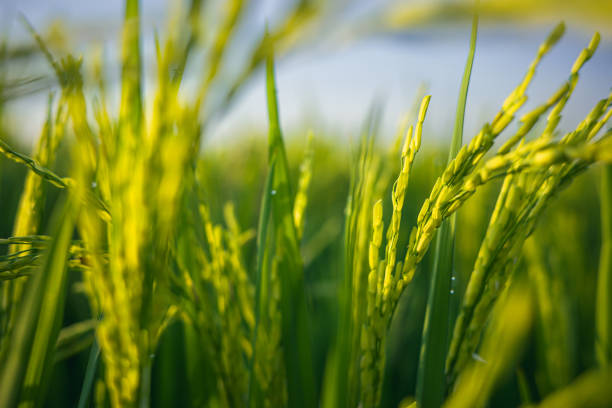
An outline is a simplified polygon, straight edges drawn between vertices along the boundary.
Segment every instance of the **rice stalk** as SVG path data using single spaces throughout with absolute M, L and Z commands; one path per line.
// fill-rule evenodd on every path
M 6 146 L 0 147 L 5 154 L 10 151 L 14 158 L 24 159 L 27 164 L 33 166 L 32 170 L 28 172 L 18 209 L 13 230 L 13 236 L 23 236 L 38 234 L 41 215 L 45 200 L 45 193 L 40 172 L 47 172 L 46 168 L 53 163 L 58 145 L 64 135 L 65 119 L 65 113 L 60 104 L 54 119 L 52 111 L 52 98 L 50 94 L 48 104 L 46 121 L 34 152 L 34 160 L 12 151 Z M 2 320 L 3 332 L 7 333 L 13 325 L 14 315 L 13 305 L 18 304 L 22 295 L 25 279 L 21 279 L 3 284 L 3 295 Z M 15 253 L 29 248 L 28 244 L 10 245 L 9 252 Z
M 448 348 L 449 329 L 452 318 L 450 313 L 451 283 L 454 267 L 454 257 L 456 213 L 442 223 L 437 234 L 432 275 L 424 324 L 416 395 L 420 405 L 424 407 L 430 407 L 440 406 L 445 394 L 444 363 L 444 357 Z M 462 81 L 457 107 L 455 125 L 449 153 L 447 166 L 456 157 L 463 142 L 463 125 L 467 96 L 476 46 L 478 23 L 478 16 L 475 12 L 472 24 L 469 52 Z
M 524 398 L 532 402 L 570 381 L 570 369 L 554 362 L 567 352 L 560 340 L 565 323 L 549 313 L 558 280 L 542 272 L 545 262 L 522 248 L 546 208 L 560 190 L 595 163 L 612 163 L 612 131 L 600 132 L 612 115 L 612 94 L 601 100 L 572 132 L 557 138 L 559 119 L 577 84 L 580 67 L 592 56 L 600 39 L 597 34 L 577 59 L 567 80 L 545 101 L 519 118 L 519 126 L 492 156 L 487 157 L 495 141 L 519 113 L 539 62 L 565 31 L 561 23 L 541 47 L 523 80 L 505 101 L 499 113 L 468 143 L 461 148 L 461 132 L 471 60 L 469 56 L 457 110 L 457 119 L 448 164 L 429 192 L 410 234 L 405 218 L 414 201 L 408 188 L 416 154 L 420 147 L 429 96 L 424 98 L 413 127 L 406 120 L 390 149 L 380 149 L 376 140 L 382 110 L 376 105 L 367 121 L 351 168 L 342 256 L 328 228 L 339 216 L 329 218 L 304 246 L 305 261 L 300 252 L 301 236 L 319 228 L 315 206 L 310 210 L 325 172 L 315 169 L 312 152 L 307 148 L 294 191 L 278 114 L 272 50 L 281 51 L 303 39 L 323 8 L 323 2 L 304 0 L 290 6 L 288 14 L 259 42 L 218 101 L 209 96 L 220 84 L 228 52 L 250 2 L 240 0 L 224 3 L 219 28 L 210 38 L 206 65 L 192 101 L 182 101 L 183 74 L 204 34 L 199 19 L 204 3 L 193 0 L 185 15 L 180 14 L 163 43 L 156 38 L 157 86 L 151 109 L 144 109 L 139 1 L 126 2 L 121 65 L 121 102 L 116 118 L 108 109 L 101 66 L 95 69 L 101 99 L 88 105 L 79 57 L 55 60 L 38 34 L 32 33 L 56 74 L 62 90 L 58 108 L 76 136 L 73 171 L 65 178 L 56 175 L 35 153 L 32 159 L 0 143 L 2 154 L 28 167 L 30 176 L 42 188 L 42 179 L 57 183 L 78 210 L 60 226 L 68 239 L 56 254 L 65 266 L 48 288 L 57 295 L 40 308 L 45 316 L 39 337 L 32 339 L 34 325 L 15 320 L 15 329 L 27 333 L 16 349 L 19 357 L 7 357 L 16 368 L 0 386 L 9 404 L 43 401 L 50 365 L 91 344 L 91 328 L 79 332 L 80 324 L 59 330 L 63 297 L 57 285 L 65 285 L 67 271 L 76 272 L 75 292 L 87 294 L 94 316 L 101 316 L 95 328 L 103 370 L 96 380 L 97 348 L 92 347 L 80 404 L 87 404 L 91 392 L 97 405 L 130 406 L 166 403 L 179 381 L 185 379 L 187 392 L 176 401 L 177 405 L 190 398 L 196 406 L 283 406 L 368 407 L 388 403 L 384 375 L 398 363 L 386 361 L 386 350 L 397 347 L 388 331 L 401 296 L 413 279 L 439 229 L 433 277 L 450 278 L 453 265 L 454 217 L 459 208 L 484 185 L 504 181 L 480 249 L 448 355 L 444 332 L 454 316 L 448 309 L 449 286 L 431 285 L 447 297 L 440 302 L 431 295 L 428 328 L 439 327 L 423 341 L 435 364 L 424 362 L 442 388 L 419 385 L 417 399 L 430 401 L 423 391 L 442 401 L 447 386 L 451 393 L 449 405 L 481 406 L 491 402 L 497 385 L 514 370 L 529 331 L 532 305 L 538 307 L 537 335 L 550 346 L 542 355 L 548 365 L 545 381 L 536 380 L 538 393 Z M 223 157 L 200 156 L 200 144 L 208 123 L 225 108 L 265 59 L 266 64 L 269 131 L 267 176 L 262 196 L 256 244 L 249 246 L 254 231 L 240 226 L 255 219 L 249 210 L 252 196 L 232 173 L 222 187 L 209 181 L 223 176 Z M 45 254 L 57 247 L 56 237 L 42 235 L 29 216 L 20 215 L 13 237 L 0 240 L 15 249 L 0 258 L 0 280 L 37 282 L 44 278 Z M 567 387 L 566 401 L 588 402 L 586 391 L 606 401 L 600 376 L 586 387 Z M 165 384 L 163 375 L 171 358 L 186 359 L 186 371 Z M 536 299 L 514 283 L 524 267 L 533 281 Z M 330 270 L 344 262 L 342 273 L 319 282 L 316 270 L 323 264 Z M 185 338 L 161 337 L 169 324 L 179 319 Z M 256 159 L 238 168 L 249 172 L 249 181 L 257 179 Z M 318 378 L 321 353 L 329 353 L 322 383 Z M 41 196 L 25 195 L 23 201 L 41 207 Z M 531 133 L 550 110 L 546 123 L 531 140 Z M 345 168 L 329 167 L 340 181 Z M 327 325 L 333 327 L 331 350 L 325 342 L 330 335 Z M 527 371 L 524 382 L 531 386 L 533 370 Z M 443 346 L 431 346 L 430 339 L 438 339 Z M 239 164 L 244 155 L 228 156 Z M 75 225 L 80 239 L 71 240 Z M 415 194 L 426 191 L 416 182 Z M 184 343 L 181 353 L 169 351 Z M 517 317 L 512 307 L 527 312 Z M 319 322 L 320 313 L 333 312 Z M 153 366 L 158 350 L 162 358 Z M 526 254 L 526 265 L 517 261 Z
M 27 166 L 33 172 L 51 183 L 57 187 L 62 188 L 66 188 L 70 182 L 66 179 L 59 176 L 50 170 L 44 167 L 34 159 L 31 158 L 12 149 L 6 142 L 0 139 L 0 152 L 6 157 L 18 163 L 21 163 Z
M 373 151 L 373 141 L 377 129 L 380 113 L 375 104 L 365 122 L 361 139 L 353 159 L 354 164 L 351 170 L 349 191 L 345 208 L 344 243 L 344 272 L 340 281 L 338 292 L 339 321 L 334 343 L 328 357 L 322 393 L 323 404 L 328 407 L 343 406 L 356 406 L 361 397 L 360 391 L 362 344 L 362 325 L 367 312 L 367 303 L 358 301 L 367 295 L 368 260 L 369 256 L 367 248 L 371 239 L 370 230 L 373 212 L 369 204 L 373 202 L 374 195 L 382 193 L 378 190 L 388 182 L 391 172 L 384 168 L 379 156 Z M 377 190 L 377 177 L 379 181 Z
M 53 239 L 38 273 L 28 283 L 18 309 L 15 324 L 0 357 L 2 363 L 0 373 L 0 405 L 7 407 L 26 406 L 33 406 L 41 403 L 45 395 L 40 388 L 45 388 L 51 364 L 54 347 L 62 321 L 66 281 L 66 265 L 68 250 L 78 208 L 78 200 L 73 195 L 64 203 L 59 204 L 53 226 Z
M 303 272 L 296 228 L 293 217 L 293 200 L 288 172 L 288 165 L 279 120 L 274 78 L 273 55 L 269 54 L 266 65 L 267 96 L 270 127 L 268 140 L 271 177 L 271 209 L 270 214 L 273 225 L 273 242 L 276 247 L 272 261 L 272 269 L 278 271 L 280 286 L 280 299 L 282 346 L 286 374 L 288 403 L 292 406 L 315 406 L 316 392 L 312 365 L 310 329 L 303 283 Z
M 463 303 L 462 310 L 455 327 L 447 364 L 447 373 L 452 376 L 452 369 L 457 357 L 458 347 L 467 336 L 467 341 L 462 352 L 463 364 L 469 359 L 487 315 L 488 309 L 495 296 L 503 287 L 512 268 L 511 261 L 528 235 L 533 231 L 535 221 L 549 200 L 559 188 L 568 182 L 587 164 L 579 161 L 574 162 L 570 161 L 551 168 L 544 172 L 531 174 L 523 173 L 515 175 L 511 174 L 506 177 L 490 222 L 490 226 L 478 256 Z M 597 104 L 586 118 L 578 126 L 575 131 L 567 134 L 558 142 L 561 146 L 590 141 L 592 131 L 599 127 L 599 123 L 610 100 L 606 98 Z M 546 152 L 533 152 L 531 161 L 543 166 L 550 160 L 554 163 L 556 153 L 548 149 L 549 157 Z M 559 110 L 555 108 L 564 106 L 566 100 L 562 97 L 556 104 L 548 118 L 547 129 L 553 128 L 552 123 L 558 122 Z M 545 131 L 533 143 L 540 143 L 544 145 L 550 140 L 550 134 Z M 587 49 L 591 56 L 597 43 L 596 36 Z M 573 71 L 569 79 L 577 78 L 577 71 Z M 583 59 L 583 52 L 577 61 Z M 472 329 L 466 329 L 468 322 Z
M 505 129 L 512 120 L 516 112 L 526 101 L 525 92 L 534 75 L 537 66 L 542 58 L 559 39 L 564 31 L 564 25 L 560 24 L 551 33 L 542 45 L 523 80 L 511 93 L 505 100 L 501 109 L 490 124 L 486 124 L 476 136 L 465 146 L 460 149 L 457 155 L 446 168 L 441 177 L 437 179 L 429 197 L 422 206 L 417 219 L 417 226 L 413 231 L 403 265 L 402 272 L 402 278 L 397 286 L 395 297 L 395 303 L 405 287 L 413 278 L 417 263 L 421 261 L 433 237 L 435 231 L 441 224 L 448 210 L 456 211 L 460 204 L 459 200 L 453 203 L 451 199 L 465 182 L 465 193 L 471 194 L 480 183 L 477 177 L 473 177 L 468 182 L 466 181 L 491 147 L 495 138 Z M 455 196 L 460 197 L 461 193 Z
M 382 243 L 383 230 L 382 217 L 382 200 L 375 202 L 372 217 L 372 236 L 369 249 L 368 261 L 370 270 L 367 276 L 367 302 L 366 313 L 362 323 L 357 322 L 361 325 L 360 344 L 360 369 L 361 373 L 360 384 L 360 398 L 364 406 L 375 406 L 379 401 L 383 377 L 386 334 L 392 315 L 393 307 L 391 307 L 392 293 L 391 289 L 397 280 L 401 264 L 396 262 L 396 250 L 404 198 L 410 172 L 415 156 L 421 145 L 422 130 L 426 112 L 429 105 L 430 96 L 425 96 L 422 101 L 415 128 L 410 127 L 406 135 L 402 151 L 400 174 L 394 185 L 392 193 L 393 211 L 391 222 L 387 230 L 387 244 L 384 260 L 379 260 L 379 250 Z

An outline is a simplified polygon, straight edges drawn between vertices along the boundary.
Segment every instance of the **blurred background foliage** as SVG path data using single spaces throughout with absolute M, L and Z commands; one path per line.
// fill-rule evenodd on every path
M 556 316 L 540 315 L 535 330 L 520 364 L 535 397 L 546 394 L 565 385 L 594 363 L 594 299 L 600 243 L 599 230 L 598 169 L 593 169 L 581 177 L 559 196 L 545 214 L 527 246 L 529 254 L 522 258 L 520 269 L 529 274 L 533 268 L 542 268 L 549 280 L 543 288 L 551 291 L 555 303 L 549 312 Z M 328 349 L 335 330 L 338 272 L 341 268 L 343 214 L 348 186 L 347 151 L 342 145 L 319 141 L 315 148 L 310 203 L 306 210 L 303 246 L 306 284 L 315 328 L 314 358 L 317 376 L 321 378 Z M 265 148 L 255 135 L 245 135 L 238 146 L 204 152 L 200 164 L 205 183 L 202 187 L 213 211 L 213 219 L 221 219 L 223 203 L 234 201 L 240 226 L 255 228 L 259 208 L 256 204 L 265 178 Z M 403 296 L 391 328 L 387 350 L 387 362 L 381 406 L 396 406 L 415 389 L 422 327 L 428 283 L 426 273 L 419 274 Z M 186 406 L 207 390 L 202 388 L 202 368 L 190 372 L 185 346 L 185 328 L 177 321 L 162 335 L 153 370 L 152 406 Z M 457 283 L 457 299 L 466 283 L 484 234 L 499 186 L 492 184 L 471 198 L 459 213 L 456 251 Z M 72 355 L 54 366 L 47 407 L 76 406 L 92 339 L 91 334 Z M 408 190 L 405 211 L 406 220 L 415 219 L 421 204 L 426 197 L 440 168 L 440 157 L 445 157 L 445 152 L 428 149 L 418 156 Z M 6 216 L 0 218 L 0 232 L 4 238 L 11 235 L 12 225 L 25 172 L 23 167 L 3 159 L 0 169 L 0 212 Z M 71 283 L 66 305 L 65 326 L 91 318 L 86 297 L 80 287 L 79 271 L 70 271 Z M 522 403 L 515 375 L 494 393 L 493 406 L 510 407 Z M 303 144 L 297 141 L 288 146 L 292 174 L 297 177 Z M 47 186 L 49 193 L 42 225 L 46 225 L 57 194 L 54 188 Z M 255 245 L 252 239 L 246 247 L 245 265 L 254 263 Z M 540 337 L 551 325 L 561 332 L 552 339 Z M 426 271 L 431 269 L 430 252 L 419 267 Z M 408 236 L 400 238 L 400 247 L 407 242 Z M 562 361 L 567 362 L 568 367 L 556 367 Z
M 612 19 L 612 5 L 604 0 L 590 0 L 579 2 L 568 0 L 543 0 L 539 1 L 519 0 L 481 0 L 478 5 L 479 15 L 484 23 L 506 23 L 516 25 L 533 24 L 537 25 L 553 23 L 560 20 L 568 20 L 572 22 L 581 24 L 583 28 L 592 29 L 594 25 L 609 29 Z M 392 29 L 407 29 L 411 27 L 436 23 L 447 23 L 470 19 L 475 9 L 474 2 L 460 0 L 456 1 L 411 2 L 394 2 L 389 11 L 385 12 L 383 21 Z
M 535 328 L 519 365 L 521 376 L 512 376 L 495 392 L 491 407 L 515 406 L 521 403 L 521 387 L 516 378 L 524 378 L 532 398 L 537 399 L 569 383 L 594 363 L 594 297 L 600 246 L 598 185 L 599 167 L 583 175 L 559 195 L 540 222 L 525 248 L 519 266 L 521 273 L 543 279 L 538 288 L 560 302 L 550 305 L 539 304 Z M 322 378 L 325 362 L 337 321 L 336 296 L 343 249 L 342 236 L 344 212 L 349 185 L 351 148 L 332 131 L 316 134 L 310 199 L 306 212 L 302 250 L 307 291 L 315 328 L 314 358 L 316 378 Z M 362 9 L 352 23 L 346 25 L 348 32 L 360 37 L 375 33 L 405 31 L 432 24 L 461 23 L 473 14 L 472 2 L 383 2 L 373 7 L 365 2 L 333 2 L 301 0 L 288 9 L 287 26 L 270 24 L 280 40 L 280 52 L 294 52 L 297 46 L 308 47 L 329 31 L 337 14 Z M 257 225 L 259 203 L 266 172 L 265 129 L 252 129 L 233 135 L 232 139 L 204 148 L 198 164 L 202 193 L 209 205 L 212 219 L 221 220 L 224 203 L 234 202 L 239 225 L 250 230 Z M 419 274 L 402 298 L 391 327 L 381 406 L 397 406 L 414 391 L 428 282 L 425 274 Z M 28 142 L 20 134 L 20 123 L 32 121 L 27 111 L 16 117 L 7 115 L 7 106 L 25 97 L 41 97 L 55 86 L 51 75 L 40 71 L 40 52 L 31 42 L 17 43 L 3 41 L 0 51 L 0 137 L 21 151 L 28 151 Z M 190 401 L 201 401 L 211 385 L 200 382 L 207 362 L 193 360 L 184 344 L 189 342 L 189 333 L 178 320 L 167 329 L 160 341 L 153 370 L 152 406 L 188 406 Z M 548 24 L 571 15 L 580 25 L 612 28 L 612 3 L 608 1 L 491 1 L 480 1 L 479 12 L 485 23 Z M 494 183 L 479 191 L 459 212 L 456 248 L 456 300 L 461 296 L 486 229 L 499 187 Z M 76 406 L 93 335 L 90 331 L 65 358 L 55 363 L 46 407 Z M 427 142 L 415 162 L 404 208 L 404 219 L 413 220 L 443 167 L 446 151 L 434 142 Z M 26 172 L 24 167 L 7 160 L 0 160 L 0 237 L 10 237 Z M 236 72 L 220 86 L 208 115 L 223 115 L 240 89 L 260 66 L 256 46 L 246 58 L 245 71 Z M 71 270 L 64 326 L 91 319 L 91 313 L 81 286 L 80 271 Z M 307 125 L 287 135 L 290 170 L 295 186 L 306 141 Z M 44 37 L 52 50 L 60 55 L 74 43 L 69 25 L 58 24 L 47 27 Z M 47 232 L 51 210 L 58 196 L 58 189 L 45 184 L 47 198 L 41 224 Z M 251 239 L 246 246 L 244 263 L 249 266 L 255 263 L 255 241 Z M 58 174 L 66 174 L 70 164 L 62 158 L 51 168 Z M 391 135 L 377 128 L 380 148 L 384 149 Z M 100 65 L 86 67 L 86 83 L 90 83 Z M 67 158 L 69 139 L 60 146 L 58 157 Z M 429 253 L 419 267 L 424 270 L 431 270 Z M 426 136 L 426 140 L 446 140 L 446 135 Z M 222 77 L 232 71 L 232 67 L 221 66 Z M 400 236 L 399 246 L 405 246 L 409 236 Z M 354 122 L 363 122 L 357 114 Z M 558 335 L 551 336 L 551 327 Z

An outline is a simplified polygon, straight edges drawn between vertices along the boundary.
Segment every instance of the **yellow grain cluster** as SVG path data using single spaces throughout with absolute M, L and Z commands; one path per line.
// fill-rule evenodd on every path
M 606 144 L 610 133 L 605 134 L 595 144 L 590 142 L 609 117 L 607 110 L 612 101 L 609 97 L 597 103 L 593 109 L 574 131 L 567 134 L 558 141 L 553 141 L 553 133 L 559 121 L 560 114 L 575 86 L 578 79 L 578 70 L 593 54 L 599 41 L 599 35 L 595 34 L 588 47 L 581 52 L 574 65 L 567 83 L 543 106 L 552 107 L 545 129 L 536 140 L 525 143 L 521 136 L 519 146 L 505 155 L 495 157 L 496 162 L 480 171 L 479 180 L 489 178 L 496 169 L 504 167 L 510 170 L 506 176 L 468 284 L 459 317 L 455 326 L 447 363 L 447 371 L 452 377 L 467 364 L 478 343 L 492 304 L 506 285 L 508 276 L 515 267 L 515 260 L 525 239 L 533 230 L 535 221 L 549 200 L 568 179 L 582 170 L 590 163 L 589 158 L 584 156 L 580 158 L 565 153 L 567 146 L 578 145 L 585 149 Z M 546 110 L 542 109 L 537 112 L 542 115 Z

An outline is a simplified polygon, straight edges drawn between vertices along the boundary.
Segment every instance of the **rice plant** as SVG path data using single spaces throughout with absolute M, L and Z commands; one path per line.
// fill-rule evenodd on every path
M 612 304 L 610 267 L 612 131 L 606 127 L 612 113 L 612 92 L 593 102 L 590 112 L 571 132 L 561 133 L 558 122 L 579 81 L 581 69 L 597 50 L 601 35 L 595 33 L 555 91 L 532 110 L 520 114 L 540 63 L 565 33 L 562 22 L 545 38 L 523 78 L 478 133 L 464 138 L 463 125 L 472 66 L 476 63 L 478 19 L 475 15 L 450 148 L 419 152 L 429 142 L 424 127 L 432 95 L 420 97 L 415 112 L 407 115 L 389 147 L 379 138 L 381 109 L 375 106 L 364 120 L 362 135 L 350 150 L 309 133 L 305 149 L 285 141 L 277 96 L 274 58 L 306 38 L 306 31 L 322 19 L 322 2 L 299 0 L 281 21 L 267 28 L 228 85 L 219 76 L 249 3 L 239 0 L 223 2 L 221 20 L 208 42 L 202 42 L 204 2 L 193 0 L 185 10 L 178 9 L 166 35 L 155 39 L 156 74 L 152 100 L 145 98 L 139 1 L 126 0 L 121 42 L 119 106 L 114 110 L 107 100 L 107 82 L 99 65 L 92 78 L 85 76 L 82 57 L 55 55 L 30 23 L 23 21 L 55 76 L 59 95 L 51 94 L 40 138 L 31 155 L 20 152 L 3 134 L 0 144 L 3 163 L 16 163 L 25 175 L 11 233 L 0 240 L 5 249 L 0 257 L 0 407 L 72 405 L 85 406 L 342 407 L 412 406 L 416 407 L 521 405 L 606 407 L 612 404 L 610 358 Z M 228 151 L 200 150 L 210 122 L 224 113 L 250 77 L 265 75 L 269 138 L 227 147 Z M 391 375 L 404 360 L 396 359 L 399 340 L 412 342 L 408 370 L 414 378 L 398 386 Z M 185 72 L 199 50 L 207 55 L 195 92 L 185 92 Z M 440 172 L 431 171 L 424 162 L 448 153 L 448 160 Z M 0 176 L 2 183 L 17 183 L 18 175 Z M 75 320 L 71 304 L 83 305 Z M 594 239 L 592 230 L 601 228 L 601 240 Z M 582 270 L 599 272 L 583 279 Z M 212 97 L 217 86 L 223 97 Z M 518 115 L 518 128 L 509 127 Z

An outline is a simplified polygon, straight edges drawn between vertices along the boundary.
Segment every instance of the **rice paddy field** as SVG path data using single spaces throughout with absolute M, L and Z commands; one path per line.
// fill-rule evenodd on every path
M 464 65 L 444 68 L 460 79 L 452 93 L 449 134 L 432 134 L 428 113 L 436 97 L 426 86 L 412 90 L 414 103 L 404 106 L 395 131 L 384 125 L 384 101 L 373 100 L 366 114 L 352 114 L 353 129 L 347 138 L 309 122 L 285 132 L 282 91 L 275 71 L 280 60 L 301 47 L 313 46 L 313 33 L 329 25 L 338 9 L 351 9 L 351 2 L 306 0 L 282 3 L 282 10 L 244 45 L 245 27 L 261 2 L 242 0 L 168 2 L 168 26 L 155 32 L 150 58 L 144 58 L 143 1 L 125 0 L 116 34 L 118 59 L 110 59 L 98 52 L 76 52 L 57 45 L 56 38 L 22 15 L 18 23 L 28 34 L 25 43 L 1 42 L 0 54 L 0 407 L 362 407 L 612 407 L 612 67 L 595 83 L 598 93 L 581 94 L 578 107 L 573 101 L 601 44 L 609 44 L 611 32 L 590 30 L 590 38 L 575 49 L 563 77 L 547 94 L 531 91 L 547 74 L 544 63 L 569 29 L 565 23 L 547 24 L 537 19 L 555 9 L 567 8 L 591 21 L 612 22 L 610 3 L 589 0 L 579 9 L 567 2 L 483 1 L 479 3 L 449 2 L 430 8 L 427 3 L 392 2 L 389 10 L 350 32 L 363 38 L 421 23 L 458 24 L 471 33 L 462 50 Z M 501 17 L 536 20 L 543 35 L 529 37 L 535 51 L 525 66 L 496 74 L 519 78 L 491 114 L 474 115 L 468 92 L 479 62 L 480 23 Z M 217 123 L 227 116 L 240 124 L 232 109 L 250 82 L 257 79 L 266 86 L 260 101 L 264 126 L 236 126 L 231 137 L 215 138 Z M 17 116 L 11 106 L 34 99 L 47 102 L 42 120 L 36 124 L 33 107 Z M 28 60 L 37 58 L 47 74 L 28 75 Z M 31 148 L 19 132 L 28 126 L 38 129 Z M 464 123 L 479 123 L 474 133 L 464 132 Z

